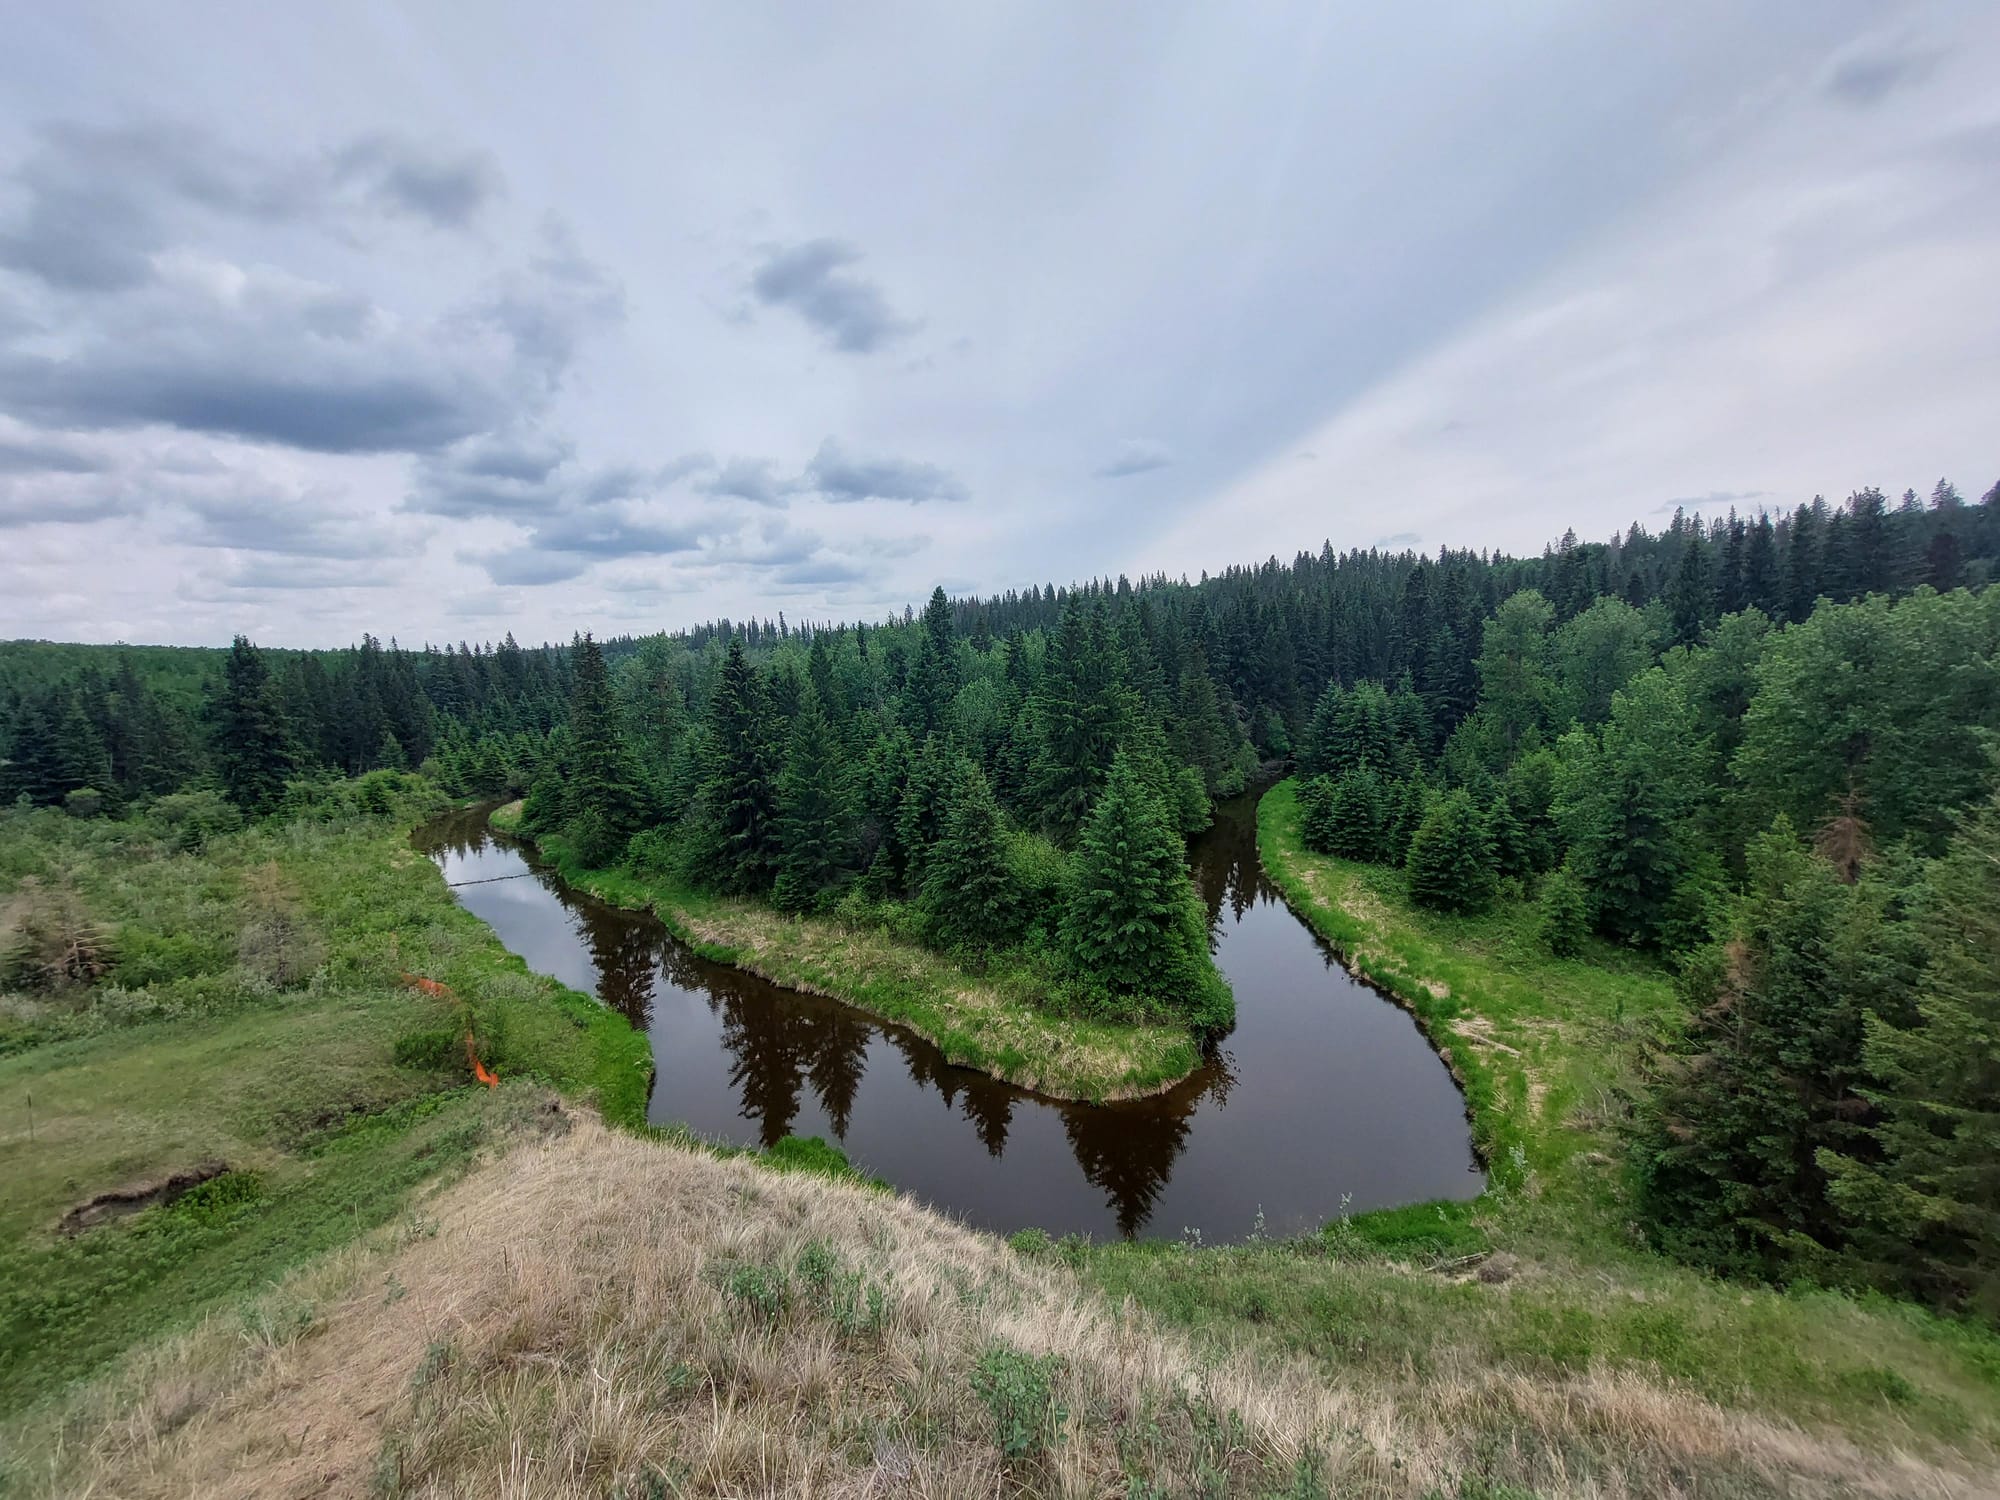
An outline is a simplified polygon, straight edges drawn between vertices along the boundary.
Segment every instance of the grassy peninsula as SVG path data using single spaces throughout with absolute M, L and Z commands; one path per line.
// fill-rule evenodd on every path
M 834 998 L 924 1036 L 954 1062 L 1053 1098 L 1104 1101 L 1158 1094 L 1189 1075 L 1200 1063 L 1199 1047 L 1184 1027 L 1156 1023 L 1116 1024 L 1049 1012 L 1041 1003 L 1047 980 L 1023 962 L 996 958 L 975 972 L 933 949 L 883 930 L 827 916 L 793 916 L 778 912 L 765 902 L 698 891 L 669 877 L 586 867 L 576 860 L 559 834 L 537 839 L 536 848 L 571 884 L 615 905 L 652 910 L 677 937 L 701 954 L 795 989 Z M 502 832 L 519 834 L 521 807 L 513 802 L 496 810 L 490 821 Z

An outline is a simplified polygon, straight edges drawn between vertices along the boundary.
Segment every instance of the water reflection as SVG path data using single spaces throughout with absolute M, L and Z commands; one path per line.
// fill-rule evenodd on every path
M 1338 1211 L 1478 1192 L 1460 1096 L 1407 1017 L 1355 983 L 1274 896 L 1255 853 L 1254 796 L 1228 804 L 1190 853 L 1195 881 L 1209 912 L 1211 942 L 1238 995 L 1238 1025 L 1191 1078 L 1159 1097 L 1104 1107 L 1054 1103 L 950 1064 L 928 1041 L 824 998 L 800 994 L 694 955 L 648 915 L 617 911 L 569 889 L 522 848 L 489 835 L 480 810 L 444 818 L 420 836 L 466 904 L 534 967 L 596 994 L 652 1036 L 657 1074 L 650 1114 L 735 1143 L 769 1145 L 791 1133 L 831 1136 L 868 1170 L 981 1226 L 1127 1235 L 1199 1227 L 1210 1241 L 1241 1237 L 1261 1211 L 1275 1231 L 1306 1229 Z

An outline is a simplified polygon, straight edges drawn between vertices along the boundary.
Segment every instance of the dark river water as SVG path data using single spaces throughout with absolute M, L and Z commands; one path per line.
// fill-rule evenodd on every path
M 1217 963 L 1235 990 L 1238 1022 L 1195 1075 L 1156 1098 L 1099 1106 L 1054 1102 L 947 1063 L 932 1044 L 836 1002 L 797 993 L 694 955 L 650 916 L 603 905 L 536 865 L 530 849 L 487 830 L 484 808 L 447 816 L 417 835 L 463 903 L 531 966 L 616 1008 L 650 1036 L 657 1069 L 648 1115 L 732 1144 L 767 1145 L 790 1133 L 834 1139 L 857 1165 L 966 1222 L 1004 1232 L 1035 1225 L 1057 1234 L 1177 1236 L 1194 1229 L 1209 1243 L 1246 1238 L 1262 1213 L 1269 1234 L 1306 1232 L 1342 1212 L 1477 1195 L 1483 1186 L 1457 1086 L 1406 1013 L 1356 981 L 1281 901 L 1258 862 L 1254 792 L 1222 804 L 1213 827 L 1190 843 L 1191 868 L 1208 910 Z

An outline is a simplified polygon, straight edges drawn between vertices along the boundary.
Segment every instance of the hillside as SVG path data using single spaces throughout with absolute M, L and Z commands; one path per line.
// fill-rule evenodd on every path
M 1521 1495 L 1683 1494 L 1978 1495 L 1988 1482 L 1955 1462 L 1865 1451 L 1836 1436 L 1727 1412 L 1655 1378 L 1590 1371 L 1544 1380 L 1468 1361 L 1419 1382 L 1345 1376 L 1275 1351 L 1251 1330 L 1189 1339 L 1094 1295 L 1060 1261 L 1034 1260 L 877 1191 L 608 1132 L 587 1114 L 534 1112 L 541 1128 L 369 1241 L 299 1273 L 247 1314 L 222 1316 L 134 1365 L 68 1412 L 54 1480 L 28 1483 L 23 1494 L 215 1495 L 1086 1494 Z M 1508 1288 L 1473 1284 L 1472 1296 L 1504 1300 Z

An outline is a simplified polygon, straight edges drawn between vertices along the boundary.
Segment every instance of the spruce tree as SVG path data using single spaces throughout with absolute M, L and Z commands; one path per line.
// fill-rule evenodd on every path
M 1916 987 L 1913 1014 L 1877 1013 L 1869 1017 L 1863 1054 L 1872 1082 L 1863 1090 L 1881 1111 L 1870 1151 L 1848 1154 L 1827 1146 L 1817 1161 L 1832 1176 L 1828 1191 L 1852 1230 L 1857 1258 L 1879 1279 L 1942 1305 L 2000 1324 L 2000 795 L 1987 802 L 1929 871 L 1930 906 L 1920 925 L 1929 960 Z
M 263 813 L 276 806 L 296 759 L 292 737 L 279 709 L 276 693 L 263 655 L 245 636 L 237 635 L 225 661 L 221 684 L 208 705 L 214 758 L 226 795 L 246 812 Z
M 968 760 L 960 756 L 954 769 L 941 832 L 927 855 L 921 901 L 924 930 L 931 941 L 945 946 L 978 949 L 1000 948 L 1018 940 L 1028 923 L 1021 890 L 1008 861 L 1005 826 L 984 775 Z
M 1412 835 L 1405 862 L 1410 898 L 1415 904 L 1450 913 L 1478 913 L 1490 906 L 1496 885 L 1493 858 L 1485 819 L 1468 792 L 1460 788 L 1436 800 Z
M 1587 899 L 1583 888 L 1566 867 L 1552 872 L 1543 883 L 1538 906 L 1537 930 L 1542 943 L 1552 955 L 1561 958 L 1575 957 L 1581 952 L 1589 931 L 1589 912 Z
M 608 676 L 600 648 L 587 633 L 572 647 L 573 679 L 569 708 L 569 759 L 565 833 L 571 841 L 577 858 L 589 866 L 615 864 L 644 820 L 644 793 L 639 768 L 618 724 Z
M 1823 1266 L 1841 1239 L 1841 1224 L 1828 1195 L 1821 1151 L 1851 1154 L 1864 1145 L 1863 1018 L 1870 1009 L 1900 1014 L 1902 971 L 1885 919 L 1885 895 L 1869 881 L 1847 886 L 1828 863 L 1805 849 L 1783 819 L 1750 847 L 1749 891 L 1731 941 L 1705 949 L 1688 963 L 1685 981 L 1693 1009 L 1685 1038 L 1656 1064 L 1654 1086 L 1637 1124 L 1634 1147 L 1640 1213 L 1656 1243 L 1675 1254 L 1722 1270 L 1772 1276 Z
M 712 868 L 705 872 L 715 886 L 738 893 L 759 893 L 769 890 L 778 864 L 776 773 L 763 684 L 743 653 L 741 642 L 732 635 L 710 704 L 708 726 L 712 765 L 703 796 L 710 824 L 704 841 L 712 847 Z
M 1073 966 L 1092 984 L 1207 1025 L 1217 1020 L 1202 909 L 1187 874 L 1184 848 L 1167 815 L 1123 752 L 1114 757 L 1103 791 L 1082 832 L 1074 858 L 1070 890 L 1061 925 L 1061 940 Z
M 772 897 L 782 909 L 797 911 L 811 908 L 835 882 L 845 864 L 852 837 L 839 750 L 815 689 L 808 679 L 794 718 L 786 763 L 778 783 L 777 829 L 780 860 Z

